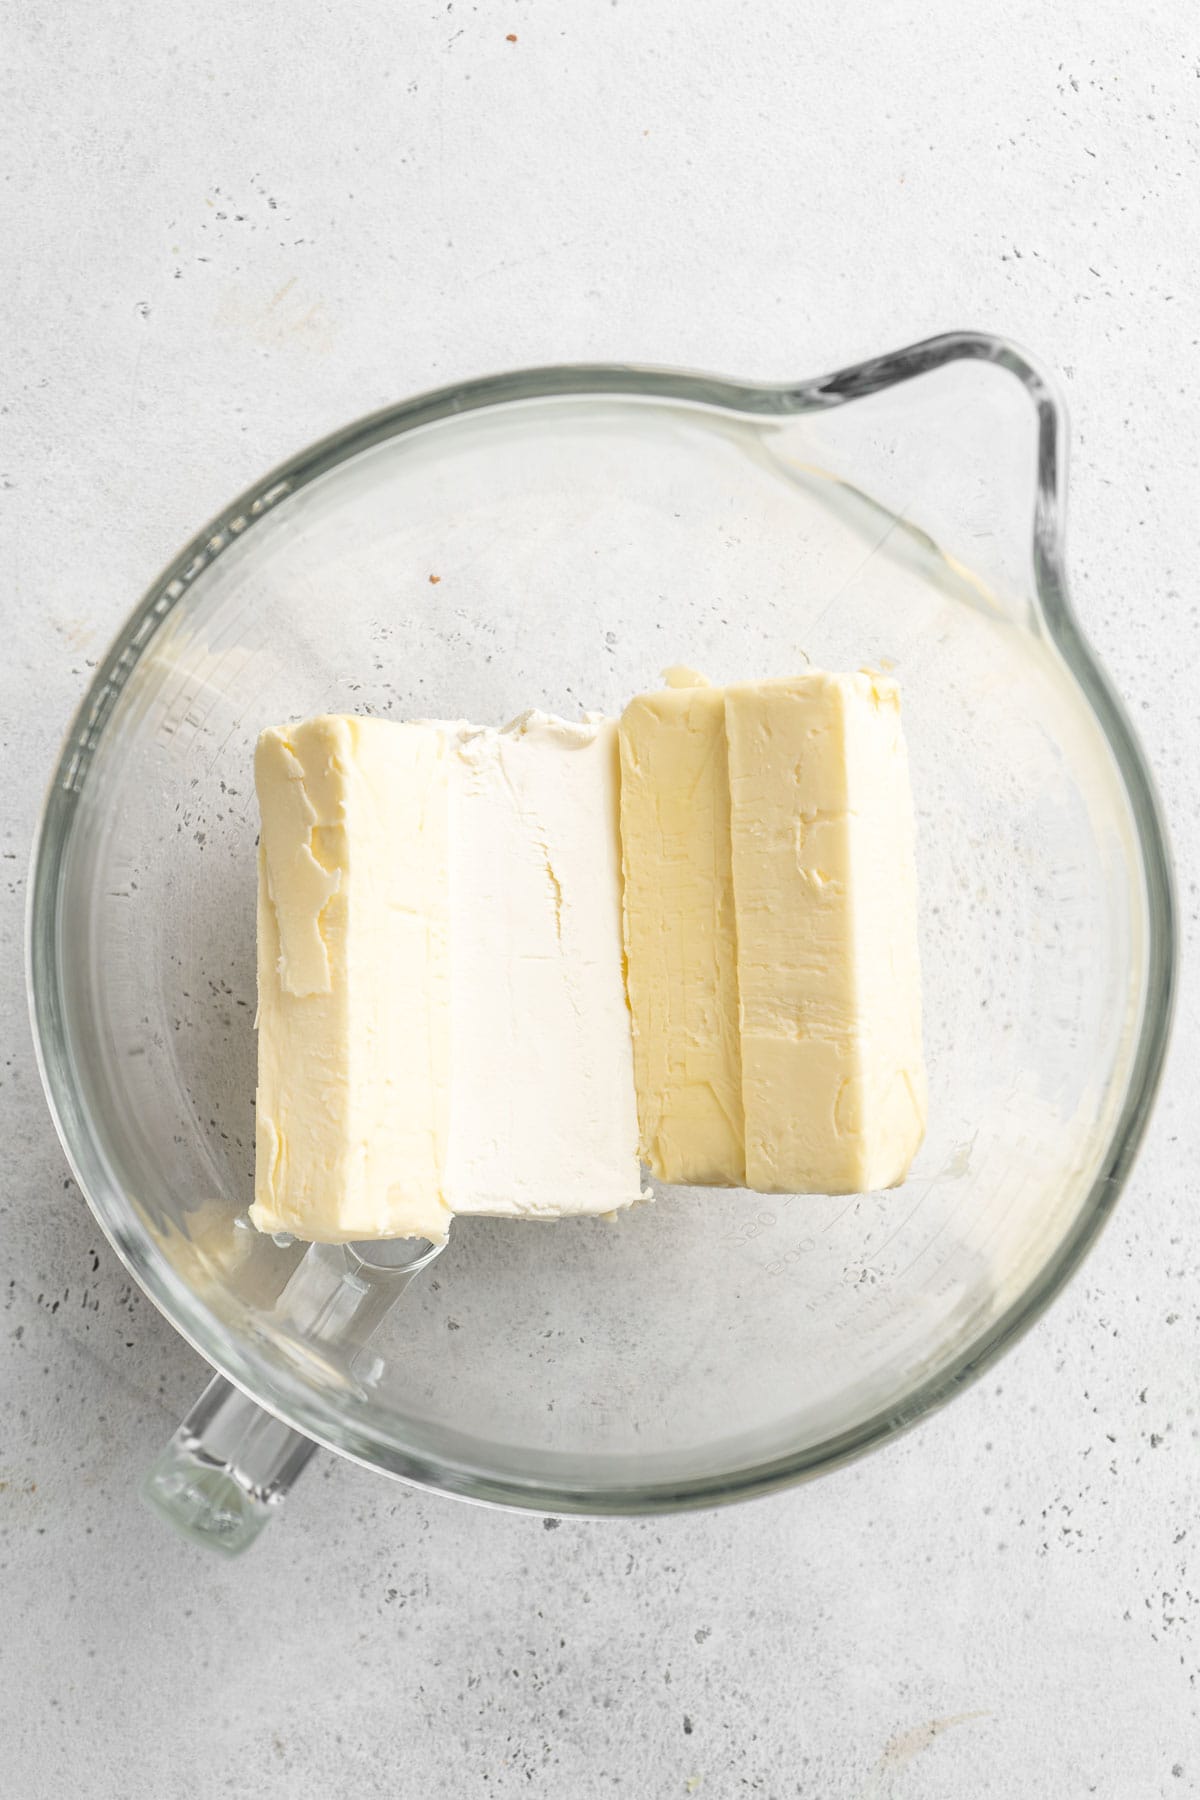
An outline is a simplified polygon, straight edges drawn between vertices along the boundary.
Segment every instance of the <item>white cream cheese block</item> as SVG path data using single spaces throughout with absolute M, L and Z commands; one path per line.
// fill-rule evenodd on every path
M 618 752 L 615 721 L 595 718 L 576 725 L 532 711 L 501 730 L 458 730 L 452 738 L 450 794 L 453 1082 L 446 1194 L 454 1213 L 547 1218 L 620 1209 L 641 1197 L 630 1018 L 624 987 L 618 823 Z

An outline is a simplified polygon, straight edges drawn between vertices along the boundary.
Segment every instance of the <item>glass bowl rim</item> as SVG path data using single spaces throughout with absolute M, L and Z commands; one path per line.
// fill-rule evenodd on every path
M 134 609 L 99 665 L 63 743 L 34 840 L 26 920 L 26 972 L 36 1061 L 55 1126 L 78 1185 L 103 1232 L 132 1278 L 194 1349 L 260 1406 L 317 1443 L 366 1467 L 463 1498 L 556 1513 L 628 1516 L 715 1505 L 785 1487 L 847 1462 L 915 1424 L 980 1375 L 1040 1316 L 1082 1261 L 1116 1203 L 1143 1136 L 1162 1071 L 1170 1031 L 1177 963 L 1176 910 L 1168 842 L 1154 782 L 1122 705 L 1074 619 L 1064 571 L 1065 409 L 1056 385 L 1034 358 L 1007 339 L 981 332 L 949 332 L 807 381 L 748 384 L 698 372 L 625 364 L 556 365 L 503 373 L 429 391 L 366 416 L 292 456 L 226 507 L 180 551 Z M 123 1199 L 76 1104 L 65 1034 L 58 909 L 62 867 L 88 765 L 121 690 L 163 624 L 211 562 L 283 499 L 378 443 L 458 415 L 552 397 L 661 400 L 770 419 L 818 412 L 871 396 L 958 361 L 981 361 L 1003 368 L 1023 386 L 1037 412 L 1037 458 L 1032 537 L 1036 595 L 1045 629 L 1070 670 L 1108 743 L 1132 813 L 1146 898 L 1147 937 L 1144 1005 L 1126 1093 L 1098 1173 L 1067 1234 L 1018 1298 L 948 1365 L 912 1388 L 902 1401 L 812 1446 L 726 1473 L 705 1474 L 681 1482 L 603 1485 L 520 1478 L 410 1449 L 342 1417 L 332 1403 L 286 1368 L 270 1369 L 271 1394 L 259 1392 L 255 1358 L 181 1280 L 143 1232 L 130 1230 Z

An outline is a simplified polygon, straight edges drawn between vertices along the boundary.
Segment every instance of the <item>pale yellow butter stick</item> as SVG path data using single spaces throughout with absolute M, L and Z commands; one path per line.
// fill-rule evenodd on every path
M 621 782 L 620 812 L 627 970 L 642 1156 L 653 1174 L 666 1182 L 741 1186 L 745 1180 L 735 932 L 723 691 L 700 685 L 641 695 L 629 704 L 620 720 Z
M 259 1045 L 254 1222 L 260 1229 L 325 1242 L 405 1236 L 445 1239 L 451 1215 L 442 1192 L 449 1115 L 450 1013 L 448 759 L 446 733 L 433 726 L 327 715 L 261 734 L 254 761 L 262 825 L 259 858 Z
M 731 808 L 732 871 L 736 903 L 747 1184 L 761 1191 L 861 1193 L 903 1181 L 925 1131 L 926 1087 L 921 1041 L 913 812 L 897 685 L 869 674 L 833 675 L 815 672 L 791 679 L 731 687 L 724 691 Z

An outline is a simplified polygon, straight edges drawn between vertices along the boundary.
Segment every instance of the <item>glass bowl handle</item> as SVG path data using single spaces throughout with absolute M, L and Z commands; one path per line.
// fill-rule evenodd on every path
M 190 1540 L 233 1557 L 254 1542 L 309 1461 L 318 1446 L 255 1404 L 222 1376 L 215 1376 L 147 1473 L 141 1492 L 152 1509 Z
M 249 1546 L 273 1516 L 316 1449 L 315 1443 L 257 1404 L 221 1375 L 216 1375 L 145 1476 L 141 1493 L 152 1509 L 189 1539 L 232 1557 Z M 308 1343 L 338 1348 L 339 1356 L 352 1366 L 398 1297 L 443 1247 L 409 1239 L 390 1242 L 311 1246 L 295 1268 L 273 1309 L 277 1325 Z

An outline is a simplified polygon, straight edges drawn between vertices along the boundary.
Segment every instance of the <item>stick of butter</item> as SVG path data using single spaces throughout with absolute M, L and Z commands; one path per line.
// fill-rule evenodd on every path
M 857 1193 L 902 1182 L 923 1135 L 926 1099 L 921 1044 L 912 805 L 896 684 L 879 676 L 812 673 L 731 688 L 677 687 L 633 700 L 621 720 L 624 917 L 642 1152 L 653 1173 L 665 1181 L 741 1184 L 761 1191 Z
M 259 1067 L 256 1112 L 255 1226 L 330 1242 L 412 1235 L 444 1240 L 450 1219 L 441 1184 L 448 1140 L 450 1061 L 448 746 L 445 732 L 428 725 L 326 716 L 261 734 L 255 753 L 255 779 L 260 808 L 258 1003 Z
M 621 823 L 628 992 L 634 1025 L 634 1052 L 643 1157 L 654 1176 L 669 1182 L 743 1186 L 746 1178 L 738 1003 L 737 945 L 730 843 L 730 798 L 722 689 L 676 686 L 632 700 L 621 718 Z
M 913 811 L 897 684 L 872 674 L 831 675 L 813 671 L 797 678 L 730 687 L 724 695 L 731 799 L 732 866 L 736 908 L 747 1185 L 760 1191 L 865 1192 L 902 1183 L 925 1133 L 926 1081 L 922 1058 Z

